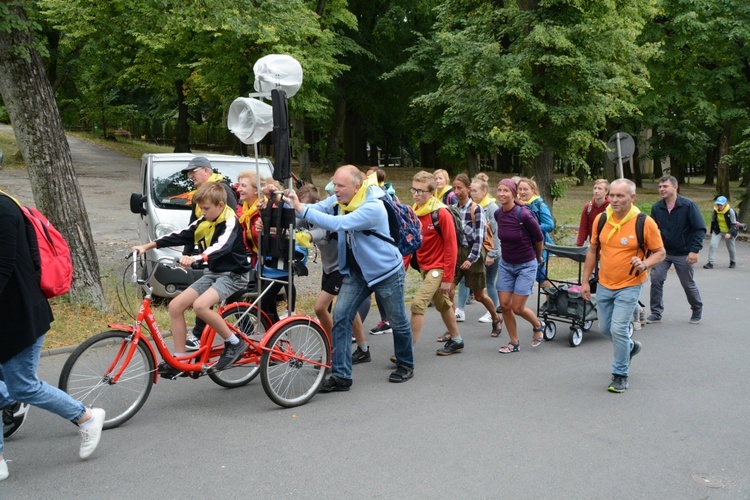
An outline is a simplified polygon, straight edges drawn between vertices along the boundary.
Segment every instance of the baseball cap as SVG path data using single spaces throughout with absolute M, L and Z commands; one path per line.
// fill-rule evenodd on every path
M 187 173 L 195 169 L 200 168 L 212 168 L 212 167 L 208 159 L 202 156 L 198 156 L 193 158 L 185 168 L 180 171 L 183 173 Z
M 716 199 L 715 204 L 718 205 L 723 205 L 727 204 L 727 198 L 723 196 L 720 196 Z

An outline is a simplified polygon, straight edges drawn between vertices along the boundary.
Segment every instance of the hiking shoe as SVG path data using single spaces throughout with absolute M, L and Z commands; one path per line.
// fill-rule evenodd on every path
M 370 334 L 374 335 L 389 334 L 393 331 L 388 321 L 380 321 L 375 327 L 370 330 Z
M 247 349 L 248 347 L 247 343 L 241 340 L 236 344 L 232 344 L 228 341 L 224 342 L 224 350 L 216 364 L 214 366 L 214 370 L 220 371 L 229 367 L 238 360 Z
M 348 391 L 352 385 L 352 380 L 350 379 L 339 378 L 334 375 L 330 377 L 322 383 L 318 391 L 324 393 L 335 392 L 343 392 Z
M 104 409 L 99 408 L 92 408 L 91 410 L 93 414 L 92 418 L 86 422 L 86 427 L 79 430 L 80 440 L 80 445 L 79 456 L 83 459 L 88 458 L 95 450 L 99 443 L 106 414 Z
M 483 323 L 491 323 L 492 321 L 492 316 L 490 312 L 488 312 L 478 319 L 478 322 Z
M 464 322 L 465 320 L 465 312 L 461 309 L 456 309 L 455 312 L 455 317 L 457 322 Z
M 438 349 L 436 352 L 437 355 L 448 356 L 452 354 L 461 352 L 464 348 L 464 341 L 458 342 L 454 341 L 453 339 L 449 339 L 442 348 Z
M 661 321 L 661 317 L 657 316 L 652 314 L 653 315 L 649 315 L 646 319 L 646 324 L 653 324 L 660 323 Z
M 691 316 L 690 320 L 689 321 L 690 324 L 698 324 L 701 322 L 702 316 L 702 312 L 698 312 L 696 313 L 694 312 Z
M 359 345 L 356 350 L 352 354 L 352 365 L 371 361 L 371 356 L 369 346 L 366 351 L 362 350 L 362 349 Z
M 619 375 L 613 375 L 611 382 L 608 387 L 608 391 L 615 393 L 621 393 L 628 389 L 628 377 Z
M 27 417 L 30 406 L 27 404 L 16 401 L 7 406 L 2 409 L 3 433 L 3 438 L 8 438 L 15 434 L 23 425 Z
M 714 267 L 712 263 L 709 262 L 702 267 L 705 269 L 713 269 L 713 267 Z M 731 263 L 730 266 L 731 268 Z
M 187 373 L 174 368 L 165 361 L 159 363 L 157 370 L 160 377 L 168 379 L 174 379 L 178 377 L 187 377 Z
M 413 377 L 413 367 L 408 367 L 404 365 L 398 365 L 397 369 L 389 375 L 389 381 L 395 383 L 400 383 L 404 382 Z
M 190 333 L 187 336 L 185 345 L 186 351 L 197 351 L 200 347 L 200 341 L 194 334 Z
M 730 261 L 729 268 L 732 269 L 736 268 L 736 262 L 732 261 L 731 263 Z
M 642 345 L 639 341 L 634 341 L 634 344 L 630 352 L 630 358 L 629 365 L 632 364 L 632 361 L 635 356 L 641 351 Z

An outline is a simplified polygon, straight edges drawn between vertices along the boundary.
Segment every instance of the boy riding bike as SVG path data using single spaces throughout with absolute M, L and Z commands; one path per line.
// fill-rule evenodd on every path
M 198 244 L 202 253 L 196 256 L 182 255 L 179 261 L 181 267 L 188 268 L 195 262 L 206 262 L 208 267 L 203 276 L 170 302 L 169 311 L 174 347 L 174 357 L 186 356 L 186 343 L 187 330 L 184 314 L 191 306 L 197 315 L 219 334 L 225 341 L 224 350 L 213 369 L 222 371 L 238 360 L 248 345 L 235 335 L 217 312 L 211 309 L 236 292 L 246 288 L 249 280 L 250 264 L 247 257 L 240 225 L 234 211 L 227 204 L 227 194 L 223 187 L 213 182 L 206 182 L 196 192 L 193 197 L 198 219 L 181 231 L 171 233 L 146 244 L 132 247 L 139 255 L 150 249 L 191 244 Z M 182 373 L 162 361 L 158 368 L 159 374 L 166 378 L 172 378 Z

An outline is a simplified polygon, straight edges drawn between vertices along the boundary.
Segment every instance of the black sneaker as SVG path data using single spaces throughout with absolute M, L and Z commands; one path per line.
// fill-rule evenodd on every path
M 464 343 L 462 340 L 460 343 L 453 340 L 454 339 L 449 339 L 444 345 L 444 346 L 436 351 L 436 355 L 447 356 L 452 354 L 461 352 L 464 348 Z
M 29 405 L 25 403 L 21 403 L 16 401 L 7 406 L 2 409 L 3 433 L 4 438 L 8 438 L 15 434 L 23 425 L 28 415 Z
M 356 350 L 352 354 L 352 365 L 371 361 L 371 356 L 369 346 L 367 351 L 362 350 L 359 345 Z
M 736 262 L 732 261 L 731 261 L 729 265 L 729 268 L 732 269 L 736 268 Z
M 232 345 L 229 341 L 224 342 L 224 350 L 216 364 L 214 365 L 213 369 L 217 371 L 223 370 L 229 367 L 238 360 L 247 349 L 248 347 L 247 343 L 241 340 L 237 343 Z
M 705 269 L 713 269 L 713 264 L 709 262 L 702 267 Z
M 187 377 L 187 373 L 174 368 L 165 361 L 161 361 L 158 366 L 158 373 L 160 377 L 173 380 L 178 377 Z
M 610 385 L 608 387 L 608 391 L 615 393 L 622 393 L 628 389 L 628 377 L 619 375 L 613 375 Z
M 633 359 L 641 350 L 642 346 L 640 342 L 638 341 L 634 341 L 634 344 L 630 352 L 630 359 L 629 364 L 631 364 Z
M 319 390 L 319 392 L 325 393 L 336 392 L 343 392 L 348 391 L 352 385 L 352 380 L 350 379 L 339 378 L 333 375 L 324 381 Z
M 185 345 L 186 351 L 197 351 L 200 347 L 200 341 L 193 333 L 189 333 L 187 336 Z
M 370 330 L 370 334 L 375 335 L 389 334 L 393 332 L 390 323 L 387 321 L 380 321 L 375 327 Z
M 408 367 L 404 365 L 398 365 L 397 369 L 389 375 L 389 381 L 395 383 L 400 383 L 404 382 L 413 377 L 413 367 Z

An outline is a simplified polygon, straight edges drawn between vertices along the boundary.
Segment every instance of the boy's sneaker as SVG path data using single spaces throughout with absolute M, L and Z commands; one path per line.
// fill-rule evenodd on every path
M 319 392 L 327 393 L 332 392 L 341 392 L 348 391 L 352 385 L 352 379 L 347 379 L 339 378 L 333 375 L 324 381 L 319 390 Z
M 457 322 L 464 322 L 465 320 L 465 314 L 464 310 L 456 308 L 455 313 L 455 317 Z
M 694 312 L 691 316 L 691 317 L 689 321 L 690 324 L 698 324 L 701 322 L 702 316 L 702 312 Z
M 713 269 L 714 266 L 713 265 L 710 261 L 703 266 L 704 269 Z
M 370 334 L 375 335 L 388 334 L 392 333 L 392 329 L 388 321 L 380 321 L 375 327 L 370 330 Z
M 163 361 L 158 364 L 157 371 L 160 377 L 173 380 L 179 377 L 188 377 L 187 373 L 174 368 L 165 361 Z
M 83 459 L 88 458 L 95 450 L 99 443 L 106 414 L 104 409 L 99 408 L 91 408 L 93 415 L 90 422 L 86 422 L 88 425 L 84 428 L 80 428 L 79 432 L 80 438 L 80 445 L 79 456 Z
M 25 403 L 21 403 L 16 401 L 7 406 L 2 409 L 3 433 L 4 438 L 8 438 L 15 434 L 23 425 L 27 417 L 30 406 Z
M 214 370 L 220 371 L 229 367 L 240 358 L 248 347 L 247 343 L 241 340 L 236 344 L 232 344 L 228 341 L 224 342 L 224 350 L 214 367 Z
M 736 262 L 732 261 L 731 261 L 729 265 L 729 268 L 732 269 L 736 268 Z
M 200 341 L 192 332 L 187 335 L 185 346 L 187 351 L 197 351 L 200 347 Z
M 371 361 L 371 356 L 369 346 L 366 351 L 362 350 L 362 349 L 359 345 L 356 350 L 352 354 L 352 365 Z
M 492 321 L 492 317 L 491 313 L 488 312 L 483 315 L 483 316 L 479 318 L 478 322 L 483 323 L 491 323 Z
M 397 369 L 389 375 L 389 381 L 395 383 L 400 383 L 404 382 L 413 377 L 413 368 L 402 365 L 398 365 Z
M 461 352 L 464 348 L 464 343 L 462 340 L 460 343 L 451 339 L 446 342 L 444 346 L 436 351 L 436 355 L 447 356 L 452 354 Z
M 613 375 L 610 385 L 608 387 L 608 391 L 616 393 L 621 393 L 628 389 L 628 377 L 619 375 Z
M 654 324 L 659 323 L 661 322 L 661 318 L 662 317 L 651 314 L 653 315 L 649 315 L 646 319 L 646 324 Z

